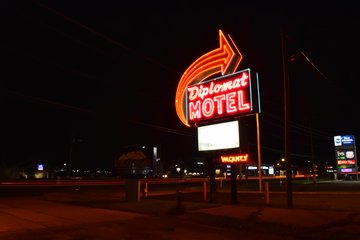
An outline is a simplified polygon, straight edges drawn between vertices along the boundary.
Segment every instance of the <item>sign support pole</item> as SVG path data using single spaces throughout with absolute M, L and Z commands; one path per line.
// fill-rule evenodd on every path
M 261 164 L 262 166 L 261 157 L 261 153 L 260 136 L 259 119 L 259 113 L 256 113 L 256 117 L 257 135 L 257 142 L 258 160 L 258 168 L 259 186 L 259 192 L 262 192 L 262 173 Z

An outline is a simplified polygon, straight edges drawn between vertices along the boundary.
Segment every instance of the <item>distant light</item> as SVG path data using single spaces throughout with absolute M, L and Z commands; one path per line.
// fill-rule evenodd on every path
M 38 164 L 38 168 L 37 166 L 38 171 L 43 171 L 44 169 L 44 165 L 42 164 Z

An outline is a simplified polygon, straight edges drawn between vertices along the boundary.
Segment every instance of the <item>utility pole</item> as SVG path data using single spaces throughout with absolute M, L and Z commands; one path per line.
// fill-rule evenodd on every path
M 291 161 L 289 151 L 289 123 L 288 125 L 289 119 L 288 120 L 289 114 L 288 112 L 289 108 L 289 90 L 288 67 L 288 62 L 286 38 L 287 37 L 283 29 L 281 33 L 282 47 L 282 54 L 283 72 L 284 94 L 284 148 L 286 168 L 286 184 L 287 202 L 287 206 L 291 209 L 293 206 L 292 189 L 292 176 Z

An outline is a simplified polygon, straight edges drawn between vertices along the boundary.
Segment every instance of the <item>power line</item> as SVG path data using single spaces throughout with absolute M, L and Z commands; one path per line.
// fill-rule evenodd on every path
M 139 56 L 147 61 L 164 69 L 171 72 L 176 72 L 172 70 L 171 70 L 166 66 L 158 61 L 157 61 L 150 57 L 138 52 L 124 44 L 102 33 L 101 33 L 93 28 L 88 26 L 73 18 L 68 16 L 61 12 L 47 6 L 37 1 L 34 2 L 39 6 L 56 15 L 61 17 L 67 21 L 78 26 L 99 37 L 115 45 L 116 46 L 121 48 L 137 56 Z
M 319 72 L 322 77 L 324 77 L 324 79 L 328 80 L 327 76 L 324 76 L 326 75 L 322 73 L 315 65 L 305 54 L 303 51 L 300 51 L 300 52 L 306 60 L 308 62 Z
M 89 114 L 95 116 L 108 117 L 112 114 L 101 113 L 101 114 L 85 108 L 71 105 L 62 103 L 57 101 L 54 101 L 29 95 L 26 95 L 19 92 L 13 91 L 3 88 L 2 89 L 2 94 L 19 99 L 31 102 L 37 104 L 45 105 L 53 107 L 70 112 L 78 113 L 82 113 Z M 133 124 L 144 126 L 148 128 L 155 129 L 167 133 L 191 137 L 195 136 L 193 133 L 186 131 L 179 130 L 154 124 L 147 123 L 123 117 L 119 117 L 122 119 Z

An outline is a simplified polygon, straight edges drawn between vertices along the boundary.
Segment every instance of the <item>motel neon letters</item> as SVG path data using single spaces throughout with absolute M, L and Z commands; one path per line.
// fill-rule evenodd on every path
M 252 111 L 250 77 L 250 70 L 248 69 L 240 72 L 222 77 L 196 85 L 189 86 L 187 89 L 187 96 L 188 122 L 192 123 L 209 119 L 242 114 Z

